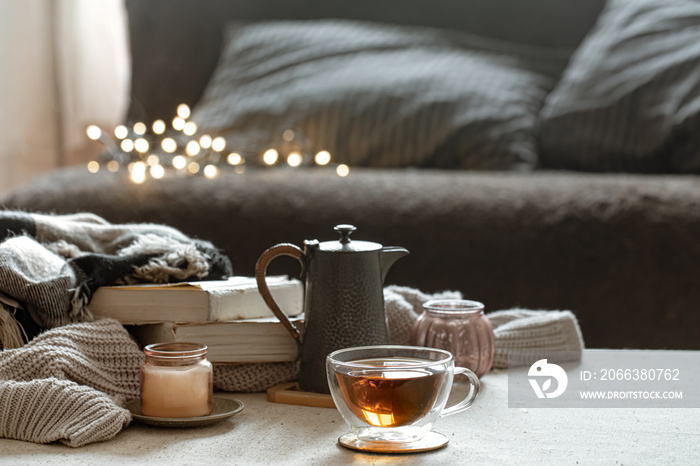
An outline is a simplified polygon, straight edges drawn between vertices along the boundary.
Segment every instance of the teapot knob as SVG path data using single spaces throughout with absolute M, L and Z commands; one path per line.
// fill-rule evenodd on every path
M 341 244 L 346 244 L 350 242 L 349 235 L 357 229 L 353 225 L 345 224 L 334 226 L 334 230 L 340 233 L 341 236 L 340 241 Z

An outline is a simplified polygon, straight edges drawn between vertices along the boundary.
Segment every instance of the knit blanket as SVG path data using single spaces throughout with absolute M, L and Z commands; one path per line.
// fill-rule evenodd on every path
M 0 353 L 0 437 L 43 443 L 58 441 L 73 447 L 110 439 L 131 422 L 130 412 L 123 407 L 125 399 L 139 397 L 139 369 L 145 356 L 120 323 L 112 319 L 102 319 L 92 322 L 71 324 L 46 331 L 21 348 L 6 350 Z M 540 311 L 513 309 L 487 314 L 494 327 L 496 350 L 494 368 L 508 367 L 507 353 L 511 349 L 526 349 L 579 351 L 583 350 L 583 340 L 575 317 L 570 311 Z M 214 385 L 217 390 L 247 392 L 262 391 L 279 383 L 296 380 L 299 365 L 294 362 L 214 366 Z M 408 344 L 412 327 L 422 310 L 422 304 L 429 299 L 462 296 L 457 291 L 429 295 L 408 287 L 388 286 L 384 290 L 391 344 Z
M 112 224 L 94 214 L 50 215 L 12 211 L 0 211 L 0 347 L 7 349 L 21 346 L 41 331 L 74 322 L 91 321 L 93 317 L 86 306 L 95 290 L 100 286 L 133 283 L 164 283 L 176 281 L 215 280 L 232 274 L 231 261 L 208 242 L 190 238 L 174 228 L 153 224 Z

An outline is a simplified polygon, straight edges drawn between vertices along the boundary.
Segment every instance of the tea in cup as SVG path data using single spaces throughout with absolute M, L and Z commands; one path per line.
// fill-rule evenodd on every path
M 330 391 L 336 406 L 344 419 L 351 426 L 351 433 L 341 437 L 340 443 L 351 448 L 380 451 L 409 449 L 422 441 L 431 431 L 432 425 L 438 418 L 464 411 L 473 403 L 479 392 L 480 385 L 478 377 L 469 369 L 454 366 L 453 354 L 444 350 L 421 347 L 382 345 L 342 349 L 327 355 L 327 375 Z M 455 374 L 464 375 L 469 380 L 470 389 L 465 399 L 454 405 L 445 409 Z M 433 435 L 429 443 L 442 442 L 441 446 L 447 443 L 447 438 L 438 433 L 439 439 Z

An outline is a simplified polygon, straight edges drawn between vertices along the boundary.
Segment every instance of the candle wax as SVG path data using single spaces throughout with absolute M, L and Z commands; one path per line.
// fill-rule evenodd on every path
M 177 418 L 182 418 L 207 415 L 211 412 L 213 399 L 212 388 L 212 375 L 211 366 L 196 365 L 192 366 L 156 366 L 145 364 L 141 369 L 141 411 L 143 415 L 156 417 Z

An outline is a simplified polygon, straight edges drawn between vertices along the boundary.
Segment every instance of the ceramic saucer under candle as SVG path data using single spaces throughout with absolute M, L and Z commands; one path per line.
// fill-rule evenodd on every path
M 140 399 L 134 399 L 127 402 L 126 407 L 131 413 L 133 418 L 145 424 L 162 427 L 193 427 L 207 425 L 215 423 L 231 417 L 244 409 L 244 404 L 238 400 L 226 398 L 214 395 L 212 412 L 208 415 L 184 418 L 169 418 L 148 416 L 141 413 Z
M 446 436 L 438 432 L 430 431 L 421 439 L 417 441 L 404 443 L 398 442 L 369 442 L 361 440 L 352 432 L 345 434 L 337 440 L 344 447 L 355 450 L 368 452 L 394 454 L 401 453 L 416 453 L 430 451 L 442 448 L 446 446 L 449 440 Z

